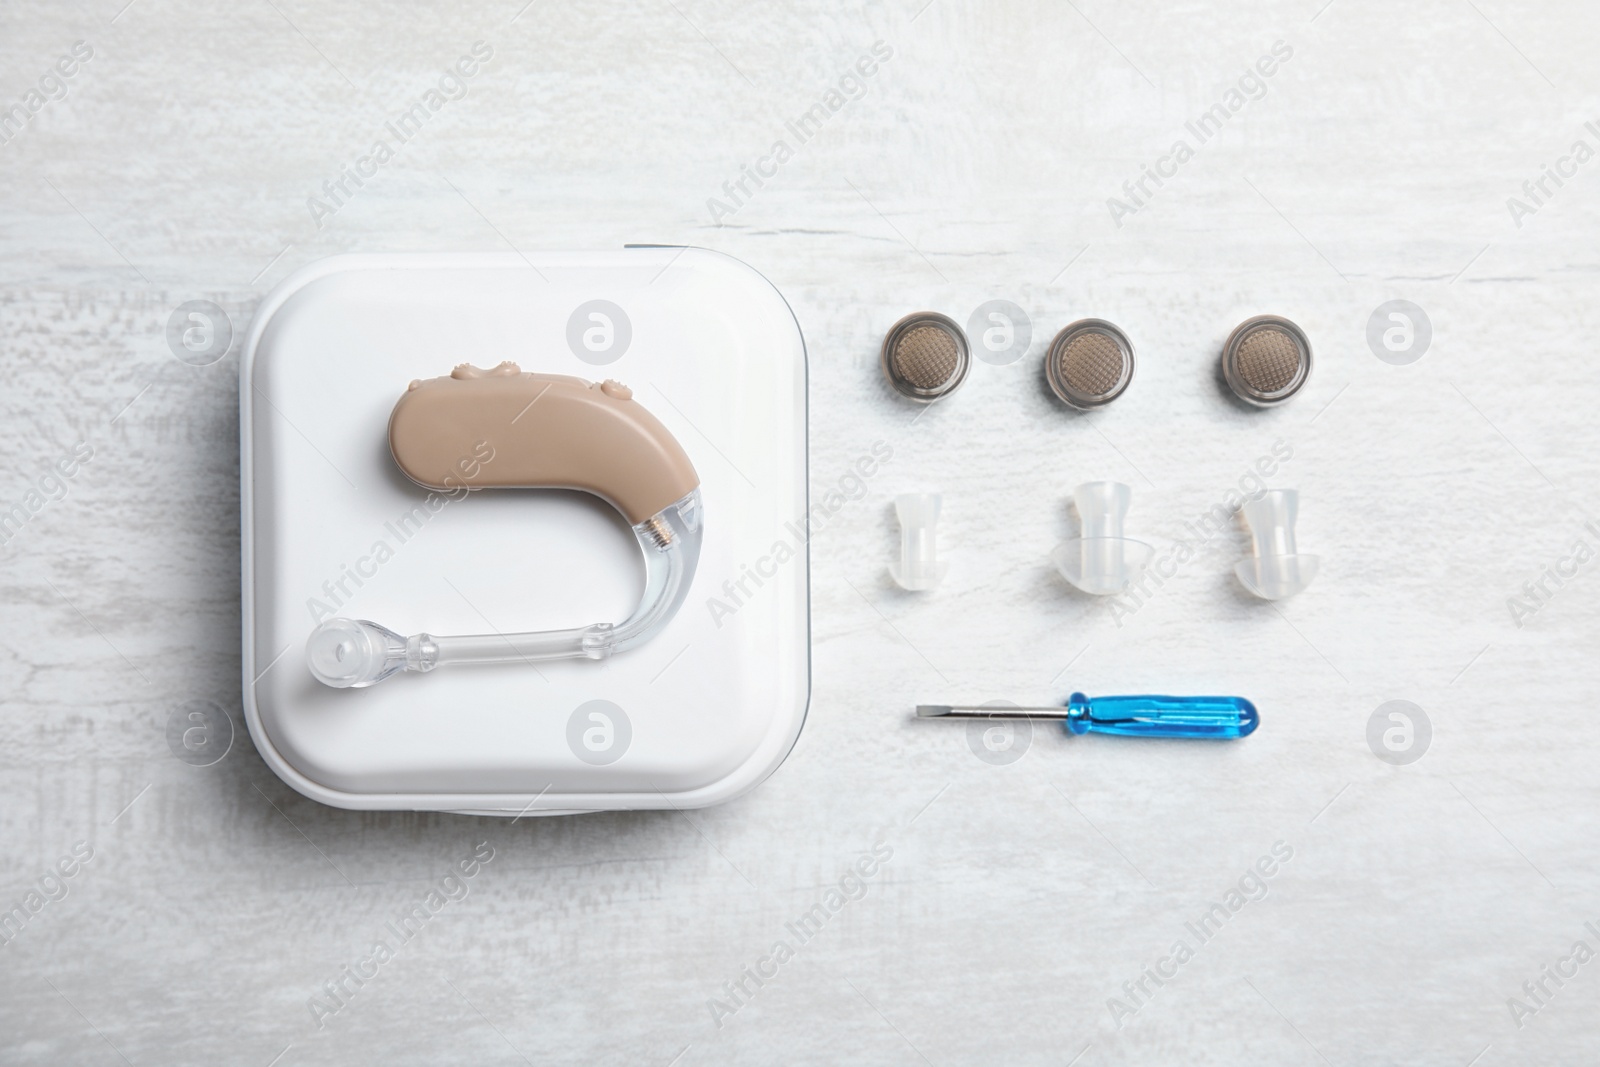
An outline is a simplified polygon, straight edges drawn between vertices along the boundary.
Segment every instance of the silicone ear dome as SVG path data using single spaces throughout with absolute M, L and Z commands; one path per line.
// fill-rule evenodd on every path
M 1076 588 L 1093 595 L 1110 595 L 1120 593 L 1138 579 L 1153 554 L 1152 545 L 1124 537 L 1124 521 L 1131 502 L 1131 490 L 1127 485 L 1113 482 L 1093 482 L 1080 485 L 1074 492 L 1074 502 L 1081 522 L 1082 536 L 1064 542 L 1051 553 L 1052 561 L 1065 579 Z
M 1234 572 L 1243 585 L 1255 596 L 1269 600 L 1279 600 L 1293 596 L 1308 586 L 1318 572 L 1318 556 L 1298 553 L 1294 530 L 1298 508 L 1298 493 L 1294 490 L 1274 490 L 1242 505 L 1241 514 L 1250 529 L 1254 556 L 1237 562 Z
M 890 565 L 890 575 L 897 584 L 908 591 L 928 591 L 936 587 L 945 577 L 949 564 L 938 559 L 936 531 L 942 500 L 939 493 L 901 494 L 896 498 L 895 507 L 901 526 L 901 553 L 898 565 Z
M 339 688 L 365 687 L 380 681 L 406 665 L 406 640 L 395 633 L 371 621 L 336 618 L 325 621 L 314 630 L 307 642 L 307 662 L 313 676 L 330 687 Z

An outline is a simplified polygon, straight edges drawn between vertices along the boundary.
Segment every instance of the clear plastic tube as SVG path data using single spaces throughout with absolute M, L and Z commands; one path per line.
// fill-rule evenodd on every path
M 335 688 L 366 687 L 401 671 L 426 672 L 445 664 L 532 662 L 577 658 L 601 660 L 649 641 L 674 616 L 687 595 L 699 559 L 703 529 L 700 493 L 698 489 L 632 528 L 645 557 L 645 587 L 638 606 L 621 624 L 599 623 L 580 628 L 507 634 L 437 636 L 421 633 L 406 638 L 370 620 L 330 619 L 318 626 L 307 641 L 307 661 L 313 676 Z

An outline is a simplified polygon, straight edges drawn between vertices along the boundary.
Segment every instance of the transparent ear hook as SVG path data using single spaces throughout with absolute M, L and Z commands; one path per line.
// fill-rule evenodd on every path
M 322 683 L 337 688 L 368 687 L 401 671 L 426 672 L 447 664 L 525 662 L 583 658 L 598 660 L 635 647 L 651 638 L 674 616 L 689 590 L 699 556 L 703 531 L 700 489 L 696 490 L 632 528 L 645 558 L 646 578 L 642 598 L 632 614 L 619 624 L 600 623 L 578 628 L 509 634 L 438 636 L 421 633 L 405 637 L 375 622 L 342 618 L 326 620 L 313 631 L 307 643 L 307 659 L 312 674 Z

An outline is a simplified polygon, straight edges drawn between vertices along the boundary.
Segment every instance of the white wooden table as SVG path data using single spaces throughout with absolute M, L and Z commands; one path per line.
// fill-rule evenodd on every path
M 1594 696 L 1600 537 L 1595 531 L 1597 273 L 1600 20 L 1577 3 L 1106 4 L 751 5 L 677 0 L 609 7 L 510 2 L 455 5 L 13 1 L 0 8 L 0 107 L 17 103 L 0 157 L 0 508 L 23 507 L 0 546 L 0 909 L 0 1059 L 7 1063 L 624 1063 L 1531 1064 L 1588 1062 L 1600 1046 Z M 172 310 L 190 299 L 219 303 L 242 335 L 262 294 L 296 267 L 336 251 L 610 247 L 627 241 L 701 244 L 746 259 L 792 302 L 811 348 L 811 490 L 821 499 L 881 440 L 894 454 L 813 538 L 814 695 L 797 751 L 761 789 L 718 810 L 510 821 L 331 810 L 297 796 L 263 767 L 239 723 L 237 348 L 205 367 L 175 360 L 165 337 Z M 1071 530 L 1065 498 L 1078 482 L 1109 477 L 1134 487 L 1130 532 L 1167 551 L 1276 444 L 1292 452 L 1268 482 L 1302 491 L 1301 543 L 1324 567 L 1309 591 L 1277 606 L 1249 600 L 1230 575 L 1244 535 L 1216 537 L 1131 615 L 1068 591 L 1045 557 Z M 1263 709 L 1260 732 L 1230 747 L 1063 737 L 1040 726 L 1020 760 L 986 763 L 957 724 L 912 722 L 917 701 L 1060 701 L 1070 690 L 1243 693 Z M 1011 299 L 1031 316 L 1033 349 L 1015 365 L 977 365 L 962 392 L 918 417 L 878 377 L 877 343 L 898 316 L 925 307 L 965 319 L 986 299 Z M 1246 412 L 1218 393 L 1215 353 L 1231 326 L 1257 311 L 1289 315 L 1310 333 L 1318 363 L 1306 392 L 1281 410 Z M 1122 324 L 1142 360 L 1128 394 L 1090 417 L 1065 413 L 1043 391 L 1041 351 L 1057 328 L 1089 314 Z M 949 579 L 926 597 L 891 588 L 894 494 L 942 490 Z M 1373 310 L 1399 298 L 1425 309 L 1432 344 L 1407 366 L 1380 361 L 1366 340 Z M 1420 760 L 1391 766 L 1368 748 L 1368 720 L 1395 699 L 1423 709 L 1432 737 Z M 175 759 L 166 731 L 206 701 L 234 716 L 233 748 L 209 767 Z M 441 885 L 450 891 L 406 939 L 389 927 Z M 442 881 L 476 850 L 493 857 L 460 883 Z

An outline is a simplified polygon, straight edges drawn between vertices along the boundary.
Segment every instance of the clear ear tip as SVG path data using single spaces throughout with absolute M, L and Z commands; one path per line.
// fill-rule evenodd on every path
M 1269 600 L 1282 600 L 1303 591 L 1315 576 L 1319 562 L 1317 556 L 1298 553 L 1295 534 L 1299 494 L 1294 490 L 1271 490 L 1244 504 L 1240 510 L 1251 536 L 1253 556 L 1240 561 L 1235 565 L 1235 572 L 1241 583 L 1254 595 Z
M 895 507 L 901 526 L 901 550 L 899 563 L 890 565 L 889 572 L 894 581 L 908 591 L 928 591 L 938 586 L 948 572 L 948 564 L 938 558 L 936 532 L 942 501 L 940 493 L 902 494 L 896 498 Z
M 1051 554 L 1052 561 L 1065 579 L 1081 591 L 1094 595 L 1113 595 L 1123 592 L 1139 579 L 1154 553 L 1152 545 L 1126 538 L 1091 537 L 1072 539 L 1058 546 Z
M 1074 491 L 1073 497 L 1082 530 L 1081 536 L 1064 542 L 1052 552 L 1051 558 L 1061 575 L 1079 590 L 1094 595 L 1119 594 L 1137 581 L 1153 555 L 1153 547 L 1145 543 L 1124 537 L 1124 522 L 1131 503 L 1131 488 L 1121 483 L 1102 481 L 1081 484 Z
M 319 681 L 333 688 L 365 687 L 380 681 L 406 665 L 406 639 L 371 621 L 336 618 L 325 621 L 312 632 L 306 646 L 308 668 Z
M 1235 574 L 1248 591 L 1258 597 L 1268 600 L 1281 600 L 1294 596 L 1309 585 L 1317 573 L 1319 556 L 1305 554 L 1296 554 L 1247 558 L 1235 564 Z

